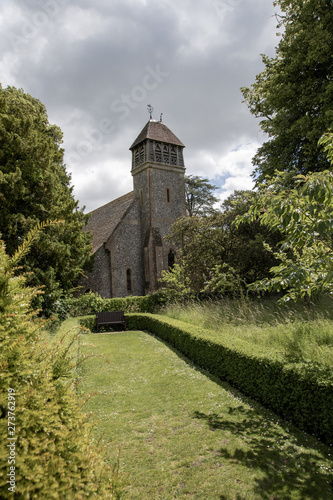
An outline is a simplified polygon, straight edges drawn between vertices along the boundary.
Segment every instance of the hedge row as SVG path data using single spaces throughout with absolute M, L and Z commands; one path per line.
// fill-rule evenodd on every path
M 75 317 L 84 315 L 95 314 L 98 312 L 122 310 L 126 312 L 132 312 L 153 313 L 155 310 L 166 302 L 166 298 L 161 294 L 157 293 L 144 296 L 130 296 L 123 298 L 115 298 L 109 299 L 103 298 L 92 292 L 76 297 L 68 297 L 58 301 L 54 312 L 62 321 L 68 317 Z
M 260 402 L 268 408 L 272 409 L 275 413 L 292 422 L 301 429 L 313 434 L 328 444 L 333 443 L 333 375 L 330 369 L 317 364 L 295 363 L 286 364 L 281 355 L 272 351 L 263 350 L 247 342 L 225 336 L 158 315 L 133 313 L 126 315 L 128 328 L 148 331 L 171 344 L 196 364 L 221 379 L 229 382 L 244 393 Z

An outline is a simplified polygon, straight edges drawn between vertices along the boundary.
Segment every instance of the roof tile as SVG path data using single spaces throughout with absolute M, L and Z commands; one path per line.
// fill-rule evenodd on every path
M 133 191 L 96 209 L 90 213 L 90 218 L 88 223 L 85 227 L 85 231 L 90 231 L 93 235 L 93 253 L 95 253 L 108 239 L 124 215 L 126 211 L 134 201 L 134 194 Z
M 166 143 L 180 146 L 185 147 L 184 145 L 173 133 L 164 123 L 151 119 L 147 123 L 129 149 L 133 149 L 137 145 L 147 139 L 153 140 Z

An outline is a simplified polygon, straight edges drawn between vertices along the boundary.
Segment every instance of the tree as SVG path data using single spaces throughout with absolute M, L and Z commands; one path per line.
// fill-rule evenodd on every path
M 288 187 L 290 175 L 288 172 L 279 172 L 259 194 L 247 214 L 239 218 L 238 222 L 259 220 L 261 224 L 272 230 L 279 230 L 283 236 L 280 245 L 279 251 L 274 253 L 280 264 L 271 268 L 271 276 L 254 283 L 251 288 L 257 290 L 279 291 L 284 290 L 284 300 L 296 300 L 306 296 L 310 297 L 322 292 L 333 294 L 333 173 L 331 169 L 320 172 L 316 172 L 305 175 L 299 174 L 293 178 L 292 187 Z M 328 134 L 319 141 L 333 164 L 333 134 Z
M 238 272 L 244 283 L 248 284 L 265 276 L 270 268 L 277 263 L 276 259 L 271 251 L 264 246 L 267 241 L 272 249 L 276 249 L 278 243 L 281 239 L 281 235 L 279 231 L 274 229 L 273 230 L 261 225 L 258 220 L 246 221 L 236 226 L 235 222 L 237 217 L 246 213 L 256 198 L 257 194 L 249 190 L 237 190 L 225 200 L 221 206 L 226 225 L 229 229 L 230 239 L 230 249 L 227 262 Z
M 44 295 L 36 299 L 46 312 L 51 309 L 54 301 L 64 292 L 75 286 L 82 271 L 89 263 L 91 246 L 89 234 L 82 231 L 88 219 L 78 207 L 78 203 L 74 198 L 69 176 L 63 163 L 62 132 L 57 126 L 49 124 L 45 106 L 37 99 L 13 87 L 3 89 L 0 85 L 0 183 L 1 187 L 0 202 L 0 232 L 6 244 L 6 251 L 12 255 L 28 233 L 39 222 L 50 220 L 64 220 L 63 224 L 46 229 L 32 247 L 30 252 L 22 262 L 23 270 L 34 273 L 27 279 L 30 284 L 36 286 L 44 286 Z
M 292 172 L 305 175 L 311 171 L 322 171 L 330 166 L 323 149 L 318 143 L 319 138 L 332 127 L 333 119 L 332 103 L 333 99 L 333 17 L 332 0 L 278 0 L 273 3 L 281 7 L 282 14 L 277 16 L 279 20 L 278 28 L 283 28 L 282 36 L 276 50 L 276 55 L 273 59 L 263 55 L 264 71 L 257 75 L 255 83 L 250 87 L 242 88 L 243 96 L 252 114 L 261 119 L 260 127 L 270 137 L 258 150 L 253 160 L 255 168 L 254 175 L 259 183 L 274 175 L 275 170 Z
M 177 281 L 177 273 L 171 273 L 169 281 L 164 277 L 164 282 L 170 282 L 176 279 L 178 287 L 186 282 L 186 288 L 197 292 L 201 291 L 225 294 L 232 294 L 239 293 L 241 286 L 266 276 L 267 272 L 276 262 L 272 252 L 264 248 L 264 242 L 267 238 L 273 248 L 280 237 L 261 226 L 258 221 L 246 222 L 236 227 L 234 222 L 238 215 L 246 213 L 250 207 L 255 193 L 248 191 L 237 191 L 222 204 L 223 211 L 202 217 L 196 216 L 180 218 L 173 226 L 169 238 L 182 248 L 177 255 L 177 263 L 182 266 L 182 272 L 178 274 L 183 278 Z
M 218 202 L 218 199 L 213 195 L 213 191 L 218 187 L 209 183 L 208 179 L 199 177 L 199 176 L 190 175 L 185 177 L 185 191 L 186 207 L 188 215 L 191 217 L 195 215 L 207 215 L 214 212 L 214 204 Z
M 108 498 L 123 499 L 123 478 L 118 476 L 117 470 L 107 465 L 105 450 L 93 436 L 94 425 L 90 418 L 80 410 L 84 402 L 78 399 L 73 378 L 73 369 L 79 361 L 75 340 L 77 333 L 52 342 L 44 330 L 44 322 L 31 307 L 31 301 L 40 291 L 26 286 L 26 276 L 15 273 L 15 267 L 26 253 L 34 235 L 30 232 L 28 238 L 11 259 L 6 253 L 4 243 L 0 241 L 0 433 L 0 498 L 51 498 L 56 499 Z M 74 353 L 71 345 L 76 347 Z

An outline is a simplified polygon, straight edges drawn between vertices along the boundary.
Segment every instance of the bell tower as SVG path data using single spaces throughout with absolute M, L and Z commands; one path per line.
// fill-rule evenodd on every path
M 162 121 L 162 115 L 159 121 L 153 120 L 150 107 L 150 119 L 131 146 L 132 158 L 132 171 L 135 198 L 139 206 L 141 231 L 143 253 L 145 293 L 158 290 L 158 282 L 162 269 L 167 269 L 173 265 L 175 253 L 174 245 L 166 242 L 165 237 L 174 222 L 186 213 L 185 204 L 185 185 L 184 181 L 185 169 L 183 155 L 184 145 Z

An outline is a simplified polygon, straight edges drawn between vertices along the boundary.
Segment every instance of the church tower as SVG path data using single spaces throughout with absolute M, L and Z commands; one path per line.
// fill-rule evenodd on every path
M 132 171 L 134 190 L 134 197 L 139 207 L 141 232 L 141 238 L 143 249 L 144 285 L 145 293 L 157 290 L 161 271 L 172 267 L 175 255 L 175 247 L 171 244 L 166 242 L 164 238 L 175 221 L 186 213 L 185 204 L 185 186 L 184 179 L 185 169 L 183 155 L 184 145 L 162 121 L 155 121 L 151 117 L 130 148 L 132 155 Z

